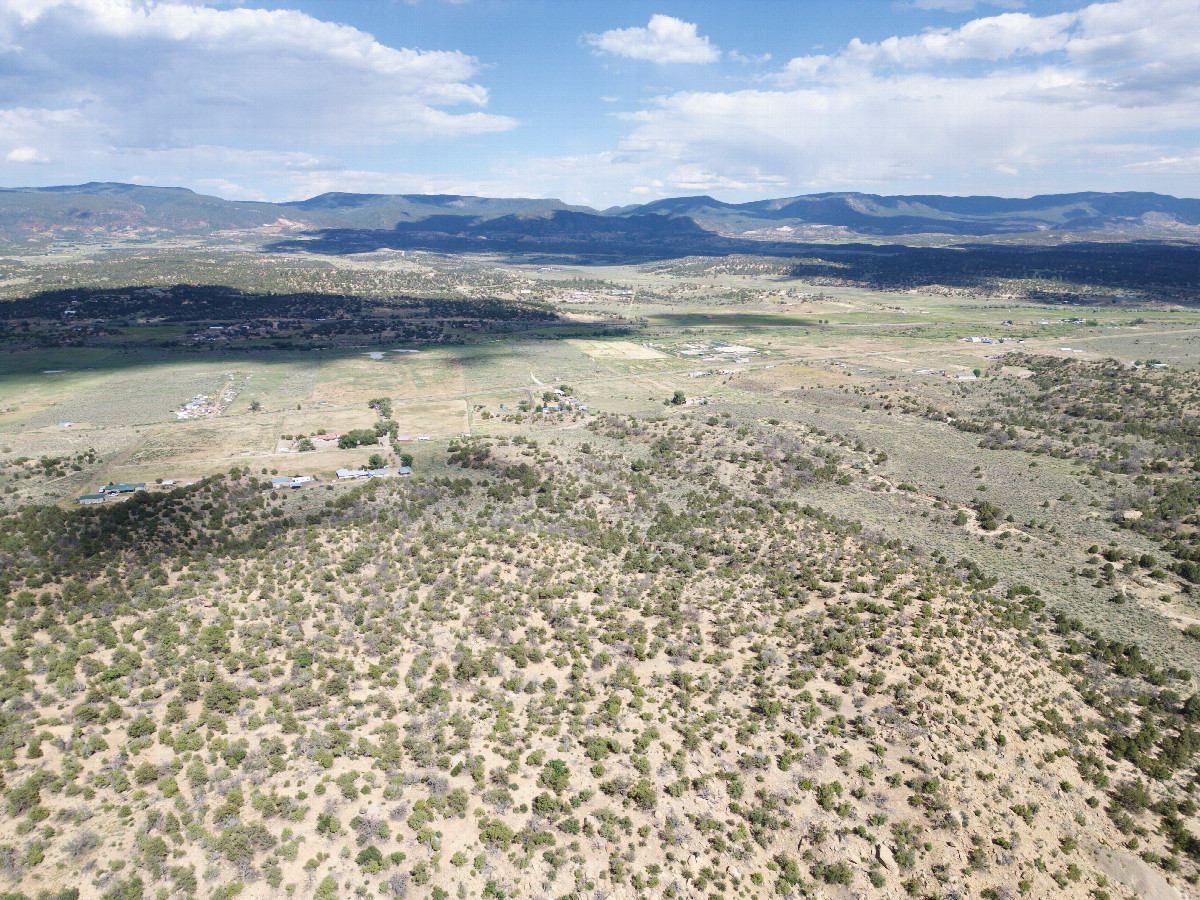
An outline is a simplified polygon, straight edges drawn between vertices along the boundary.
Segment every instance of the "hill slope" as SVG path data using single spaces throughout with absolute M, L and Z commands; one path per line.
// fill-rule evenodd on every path
M 707 196 L 665 199 L 642 205 L 599 211 L 546 199 L 514 198 L 504 199 L 449 195 L 324 194 L 307 200 L 283 203 L 229 201 L 181 189 L 105 183 L 76 186 L 0 189 L 0 241 L 19 243 L 56 237 L 93 238 L 116 235 L 199 235 L 236 229 L 392 231 L 396 229 L 533 243 L 577 242 L 592 235 L 634 243 L 650 240 L 682 241 L 689 232 L 697 246 L 705 242 L 705 232 L 731 238 L 747 234 L 785 238 L 789 229 L 836 228 L 846 233 L 876 236 L 933 233 L 960 235 L 1015 234 L 1052 230 L 1094 232 L 1185 231 L 1200 228 L 1200 201 L 1147 193 L 1082 193 L 1011 199 L 994 197 L 884 196 L 853 193 L 827 193 L 730 205 Z
M 0 824 L 0 886 L 33 894 L 81 884 L 87 897 L 192 896 L 202 872 L 207 896 L 250 898 L 379 894 L 416 900 L 462 896 L 852 896 L 1086 897 L 1176 894 L 1152 864 L 1194 878 L 1200 858 L 1192 791 L 1200 702 L 1184 673 L 1167 670 L 1060 617 L 1019 584 L 999 585 L 971 562 L 932 562 L 792 499 L 795 486 L 836 478 L 844 463 L 820 445 L 755 427 L 764 466 L 752 484 L 735 464 L 690 459 L 670 420 L 637 424 L 611 418 L 593 428 L 595 441 L 619 430 L 622 453 L 574 457 L 562 450 L 526 456 L 515 442 L 449 446 L 461 474 L 420 481 L 375 481 L 362 488 L 275 493 L 241 473 L 80 512 L 45 508 L 3 518 L 3 744 L 8 815 Z

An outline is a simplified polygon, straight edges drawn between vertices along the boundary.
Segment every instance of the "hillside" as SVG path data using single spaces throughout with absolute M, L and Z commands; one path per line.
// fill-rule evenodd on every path
M 0 241 L 17 245 L 54 239 L 93 240 L 108 237 L 163 237 L 235 231 L 297 232 L 327 229 L 359 231 L 359 243 L 395 241 L 408 234 L 499 240 L 555 250 L 597 238 L 612 247 L 639 247 L 649 242 L 696 251 L 734 252 L 733 239 L 781 242 L 827 236 L 896 236 L 930 234 L 967 236 L 1035 234 L 1048 231 L 1194 236 L 1200 225 L 1200 201 L 1147 193 L 1084 193 L 1016 199 L 991 197 L 883 196 L 852 193 L 828 193 L 731 205 L 705 196 L 661 200 L 642 205 L 600 211 L 543 199 L 502 199 L 449 195 L 324 194 L 307 200 L 283 203 L 229 201 L 180 189 L 94 182 L 74 187 L 0 189 Z
M 7 817 L 0 825 L 4 880 L 27 893 L 83 885 L 86 896 L 352 896 L 724 896 L 1069 896 L 1177 895 L 1132 849 L 1192 877 L 1200 852 L 1188 825 L 1200 706 L 1188 678 L 1047 609 L 1039 596 L 1016 580 L 1000 584 L 968 560 L 922 560 L 914 550 L 789 499 L 797 487 L 830 481 L 873 455 L 799 429 L 782 439 L 759 426 L 737 443 L 762 447 L 748 482 L 718 421 L 608 419 L 592 422 L 593 452 L 573 456 L 520 439 L 450 444 L 450 476 L 289 494 L 270 492 L 244 471 L 76 515 L 51 508 L 4 518 L 4 740 Z M 695 456 L 693 440 L 723 449 L 713 462 Z
M 708 197 L 683 198 L 653 202 L 639 208 L 637 212 L 689 217 L 724 231 L 830 226 L 865 235 L 899 235 L 929 233 L 965 235 L 1013 234 L 1054 230 L 1078 232 L 1135 231 L 1146 227 L 1200 227 L 1200 202 L 1149 193 L 1085 193 L 1037 196 L 1026 199 L 992 197 L 906 196 L 885 196 L 854 193 L 828 193 L 739 204 L 725 204 Z

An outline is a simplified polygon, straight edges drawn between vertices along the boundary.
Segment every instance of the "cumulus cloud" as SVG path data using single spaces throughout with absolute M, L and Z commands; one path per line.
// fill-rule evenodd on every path
M 1115 0 L 1056 15 L 1036 16 L 1019 11 L 979 18 L 952 29 L 940 29 L 873 42 L 853 41 L 824 55 L 799 57 L 756 88 L 731 91 L 684 91 L 657 96 L 635 111 L 619 114 L 626 127 L 621 143 L 609 154 L 544 162 L 530 168 L 557 183 L 585 182 L 591 197 L 620 202 L 622 197 L 711 192 L 732 199 L 840 189 L 884 192 L 1008 193 L 1082 189 L 1154 189 L 1194 196 L 1200 192 L 1195 109 L 1200 108 L 1200 6 L 1192 0 Z M 1182 133 L 1179 148 L 1163 146 L 1163 134 Z
M 670 16 L 658 14 L 652 16 L 647 26 L 611 30 L 598 34 L 584 35 L 584 42 L 601 51 L 618 56 L 661 63 L 692 63 L 703 64 L 719 61 L 721 54 L 720 50 L 711 44 L 709 38 L 698 34 L 698 26 Z
M 14 147 L 5 157 L 7 162 L 22 163 L 44 163 L 49 161 L 48 158 L 41 154 L 35 147 L 27 146 Z
M 957 28 L 933 28 L 916 35 L 893 36 L 874 43 L 853 39 L 837 53 L 795 57 L 776 77 L 783 83 L 825 78 L 836 79 L 859 73 L 877 73 L 892 69 L 916 69 L 942 64 L 1017 61 L 1054 55 L 1057 60 L 1107 72 L 1110 85 L 1125 86 L 1125 80 L 1111 78 L 1114 69 L 1124 75 L 1136 75 L 1139 70 L 1177 81 L 1193 77 L 1199 57 L 1194 36 L 1200 32 L 1200 6 L 1192 0 L 1119 0 L 1092 4 L 1075 11 L 1046 16 L 1012 12 L 972 20 Z M 1087 76 L 1097 81 L 1103 73 L 1095 71 Z
M 971 60 L 993 62 L 1010 58 L 1036 56 L 1065 49 L 1070 41 L 1069 28 L 1076 20 L 1074 14 L 1038 17 L 1023 13 L 1006 13 L 997 16 L 973 20 L 956 29 L 930 29 L 918 35 L 894 36 L 878 42 L 864 42 L 855 38 L 838 54 L 797 57 L 789 62 L 778 78 L 784 82 L 794 82 L 826 75 L 834 76 L 856 71 L 885 69 L 889 67 L 915 69 L 937 63 Z
M 447 138 L 506 130 L 516 125 L 512 119 L 486 112 L 488 90 L 472 81 L 479 67 L 475 59 L 458 51 L 426 51 L 386 46 L 356 28 L 323 21 L 297 11 L 215 7 L 201 2 L 154 2 L 150 0 L 24 0 L 0 4 L 0 116 L 19 120 L 9 140 L 22 146 L 55 147 L 85 170 L 95 155 L 221 146 L 252 150 L 299 149 L 320 152 L 343 146 L 404 144 L 429 138 Z

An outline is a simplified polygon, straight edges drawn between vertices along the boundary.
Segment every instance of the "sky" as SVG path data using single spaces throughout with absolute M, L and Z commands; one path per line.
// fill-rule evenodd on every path
M 549 197 L 599 208 L 702 193 L 732 203 L 823 192 L 1024 196 L 1084 190 L 1145 191 L 1200 197 L 1200 1 L 1186 0 L 742 0 L 225 0 L 0 0 L 0 187 L 111 181 L 182 187 L 235 200 L 296 200 L 331 191 Z

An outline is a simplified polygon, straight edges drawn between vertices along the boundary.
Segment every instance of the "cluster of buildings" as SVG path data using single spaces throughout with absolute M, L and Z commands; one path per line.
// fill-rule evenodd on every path
M 734 375 L 743 373 L 745 370 L 741 368 L 722 368 L 723 369 L 697 371 L 685 374 L 689 378 L 697 378 L 706 377 L 714 375 Z
M 1024 339 L 1006 338 L 996 338 L 980 336 L 971 336 L 960 339 L 964 342 L 974 344 L 997 344 L 1012 343 L 1025 344 Z M 1041 323 L 1045 325 L 1050 323 Z
M 548 402 L 541 407 L 542 413 L 548 413 L 564 411 L 571 409 L 583 412 L 587 411 L 587 406 L 582 403 L 577 399 L 561 390 L 556 388 L 552 391 L 556 399 L 552 404 Z
M 198 418 L 213 414 L 217 409 L 214 397 L 201 394 L 194 397 L 182 407 L 174 412 L 178 419 Z
M 118 502 L 127 500 L 132 494 L 146 489 L 146 482 L 130 483 L 109 483 L 93 494 L 85 494 L 78 497 L 78 502 L 83 505 L 97 505 L 112 501 Z M 266 490 L 285 488 L 297 489 L 306 484 L 318 482 L 317 477 L 309 475 L 272 476 Z M 180 483 L 174 479 L 161 480 L 161 487 L 167 488 L 176 487 Z M 197 482 L 189 481 L 183 486 L 192 486 Z
M 335 472 L 338 478 L 344 480 L 377 478 L 391 476 L 390 466 L 385 466 L 381 468 L 362 468 L 354 469 L 340 468 Z M 412 471 L 410 467 L 401 465 L 397 470 L 396 474 L 400 476 L 409 476 Z
M 101 488 L 99 493 L 81 495 L 78 499 L 79 503 L 85 505 L 102 504 L 110 500 L 121 501 L 128 499 L 128 496 L 137 491 L 145 489 L 145 482 L 138 483 L 111 483 Z
M 299 489 L 305 484 L 316 481 L 315 477 L 308 475 L 294 475 L 292 476 L 276 476 L 271 478 L 270 485 L 270 489 L 284 488 Z
M 912 373 L 920 375 L 934 375 L 944 377 L 952 377 L 953 379 L 962 381 L 969 380 L 976 380 L 977 376 L 972 373 L 959 373 L 951 376 L 945 369 L 937 369 L 926 367 L 912 368 Z
M 201 394 L 195 396 L 174 413 L 181 420 L 204 417 L 218 414 L 228 408 L 236 396 L 236 391 L 231 383 L 222 393 L 219 402 L 214 396 Z M 235 376 L 227 373 L 226 378 L 229 382 L 235 381 Z
M 336 448 L 340 439 L 349 433 L 346 431 L 339 431 L 310 436 L 309 438 L 317 449 L 329 449 Z
M 680 356 L 699 357 L 704 360 L 725 361 L 733 361 L 739 363 L 749 363 L 750 357 L 759 353 L 757 348 L 741 345 L 732 345 L 717 341 L 711 342 L 698 342 L 685 344 L 678 352 Z

